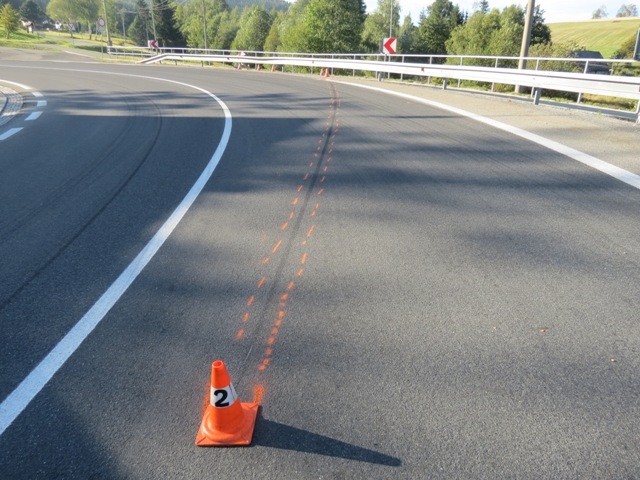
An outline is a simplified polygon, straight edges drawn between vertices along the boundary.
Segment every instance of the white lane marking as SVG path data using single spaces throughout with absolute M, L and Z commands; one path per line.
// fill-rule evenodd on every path
M 26 90 L 32 90 L 32 87 L 27 86 L 23 84 L 2 79 L 1 79 L 3 83 L 8 83 L 23 89 Z
M 515 135 L 533 142 L 550 149 L 586 165 L 621 181 L 637 189 L 640 189 L 640 176 L 587 154 L 557 142 L 519 128 L 448 105 L 403 93 L 386 90 L 378 87 L 374 87 L 346 82 L 337 81 L 335 82 L 367 89 L 400 97 L 415 101 L 473 119 L 474 120 Z
M 33 121 L 37 119 L 41 116 L 43 112 L 41 111 L 36 111 L 32 113 L 24 120 L 27 121 Z
M 39 98 L 44 96 L 41 92 L 35 91 L 33 92 L 31 92 L 33 96 L 38 97 L 39 97 Z
M 45 107 L 47 105 L 47 101 L 45 100 L 41 100 L 37 102 L 37 107 Z
M 0 135 L 0 141 L 2 141 L 8 138 L 22 130 L 22 127 L 18 128 L 13 128 L 5 132 L 4 134 Z
M 221 140 L 209 162 L 196 182 L 164 224 L 142 250 L 98 300 L 50 352 L 9 395 L 0 405 L 0 436 L 7 429 L 76 350 L 121 297 L 154 256 L 187 212 L 211 177 L 225 150 L 231 133 L 232 119 L 229 109 L 217 96 L 201 88 L 181 82 L 151 77 L 142 77 L 176 84 L 195 89 L 213 98 L 221 107 L 225 116 L 225 123 Z M 140 78 L 142 76 L 128 75 Z
M 63 51 L 66 53 L 79 56 L 90 58 L 94 58 L 92 56 L 85 54 L 75 52 L 71 51 Z

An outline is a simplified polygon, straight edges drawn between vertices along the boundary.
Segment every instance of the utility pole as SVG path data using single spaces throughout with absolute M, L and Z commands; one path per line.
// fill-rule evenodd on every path
M 206 12 L 206 5 L 205 0 L 202 0 L 203 8 L 203 25 L 204 43 L 204 47 L 206 51 L 208 48 L 207 33 Z
M 535 6 L 535 0 L 528 0 L 527 11 L 525 17 L 525 21 L 522 42 L 518 69 L 526 69 L 526 58 L 528 55 L 531 38 L 531 34 L 533 22 Z M 518 85 L 515 89 L 516 93 L 523 93 L 523 87 Z
M 154 16 L 154 7 L 153 0 L 150 1 L 151 5 L 151 14 L 153 31 L 153 35 L 154 41 L 157 41 L 156 28 L 156 26 Z
M 104 14 L 105 23 L 105 27 L 107 34 L 107 44 L 109 47 L 112 46 L 108 22 L 107 8 L 106 4 L 106 0 L 103 0 Z

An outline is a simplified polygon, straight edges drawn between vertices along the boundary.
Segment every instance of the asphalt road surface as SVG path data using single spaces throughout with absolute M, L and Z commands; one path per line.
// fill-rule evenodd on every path
M 440 108 L 324 79 L 242 70 L 0 60 L 0 83 L 23 95 L 22 108 L 0 131 L 22 128 L 0 142 L 0 419 L 8 424 L 0 437 L 0 478 L 323 478 L 640 478 L 640 190 L 546 147 Z M 8 422 L 7 399 L 129 266 L 186 197 L 205 169 L 219 161 L 215 170 L 166 241 L 86 337 L 19 413 Z M 246 448 L 200 448 L 193 445 L 208 394 L 212 360 L 224 359 L 240 399 L 261 402 L 252 445 Z

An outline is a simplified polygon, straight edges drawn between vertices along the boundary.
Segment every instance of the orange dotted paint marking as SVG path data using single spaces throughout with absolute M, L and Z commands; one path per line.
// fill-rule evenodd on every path
M 261 404 L 264 394 L 265 389 L 263 385 L 259 384 L 254 387 L 253 403 L 260 404 Z
M 250 318 L 250 313 L 248 312 L 246 312 L 243 317 L 243 321 L 244 323 L 248 322 L 248 321 Z
M 322 138 L 317 141 L 317 151 L 313 153 L 314 159 L 320 159 L 309 162 L 309 168 L 316 168 L 315 172 L 309 171 L 304 174 L 303 182 L 322 172 L 319 176 L 318 180 L 320 184 L 324 184 L 327 179 L 328 165 L 324 165 L 320 171 L 321 163 L 326 154 L 325 164 L 332 162 L 333 147 L 338 125 L 337 114 L 337 109 L 340 104 L 339 99 L 331 98 L 331 106 Z M 269 337 L 266 341 L 264 357 L 258 367 L 258 371 L 264 371 L 270 363 L 270 359 L 273 353 L 273 347 L 285 316 L 285 310 L 287 302 L 294 287 L 294 281 L 290 281 L 287 285 L 285 292 L 279 296 L 279 309 L 271 329 Z M 295 190 L 299 195 L 292 199 L 291 205 L 296 206 L 300 204 L 302 199 L 300 195 L 304 190 L 304 184 L 298 184 Z M 261 384 L 254 388 L 254 401 L 261 402 L 264 394 L 264 388 Z M 297 214 L 291 210 L 288 220 L 280 224 L 280 231 L 286 231 Z M 307 230 L 305 240 L 304 238 L 301 245 L 306 245 L 308 240 L 315 232 L 316 225 L 312 224 Z M 282 246 L 284 239 L 280 239 L 272 246 L 271 253 L 276 254 Z M 305 265 L 308 258 L 308 252 L 303 252 L 300 258 L 300 265 Z M 316 216 L 321 203 L 316 203 L 314 209 L 309 213 L 312 217 Z M 249 308 L 255 303 L 256 295 L 251 295 L 247 301 Z M 266 284 L 266 277 L 263 276 L 258 283 L 258 290 Z M 240 329 L 237 334 L 237 339 L 245 337 L 245 329 Z M 304 273 L 304 268 L 300 267 L 296 274 L 300 278 Z M 262 231 L 262 241 L 266 243 L 267 236 L 266 232 Z M 264 257 L 262 264 L 270 263 L 270 257 Z M 249 321 L 249 311 L 243 317 L 244 322 Z M 317 190 L 318 195 L 323 195 L 324 187 Z M 309 190 L 304 198 L 305 203 L 311 192 Z

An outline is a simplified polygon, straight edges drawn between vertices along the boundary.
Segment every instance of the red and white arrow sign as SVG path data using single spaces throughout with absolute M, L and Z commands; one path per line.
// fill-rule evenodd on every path
M 388 54 L 395 54 L 396 52 L 397 39 L 393 37 L 388 37 L 390 38 L 385 38 L 383 42 L 383 53 Z
M 158 47 L 157 40 L 148 40 L 148 48 L 153 49 L 157 49 Z

